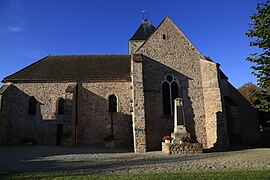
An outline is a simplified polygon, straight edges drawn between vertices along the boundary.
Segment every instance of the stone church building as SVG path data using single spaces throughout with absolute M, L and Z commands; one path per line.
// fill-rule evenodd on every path
M 173 100 L 179 96 L 183 102 L 183 109 L 186 131 L 205 148 L 219 147 L 227 147 L 231 144 L 238 143 L 256 143 L 258 139 L 258 119 L 257 112 L 248 102 L 228 81 L 228 77 L 219 69 L 220 65 L 202 54 L 167 16 L 156 28 L 147 20 L 143 21 L 129 41 L 129 54 L 117 55 L 74 55 L 48 56 L 3 79 L 4 84 L 0 90 L 0 144 L 19 144 L 28 139 L 34 140 L 37 144 L 77 146 L 90 145 L 88 146 L 104 145 L 104 140 L 113 134 L 114 138 L 119 140 L 120 146 L 134 148 L 135 153 L 161 149 L 162 137 L 173 133 Z

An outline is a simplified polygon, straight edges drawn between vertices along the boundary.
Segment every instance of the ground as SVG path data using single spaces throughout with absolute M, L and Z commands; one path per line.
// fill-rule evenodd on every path
M 59 147 L 39 146 L 6 146 L 4 147 L 0 147 L 0 174 L 16 172 L 41 172 L 45 171 L 50 172 L 86 173 L 132 173 L 163 172 L 202 171 L 245 170 L 270 170 L 270 148 L 261 148 L 240 150 L 224 152 L 214 152 L 192 155 L 166 155 L 161 152 L 136 153 L 128 152 L 124 149 L 114 150 L 84 147 L 76 148 Z

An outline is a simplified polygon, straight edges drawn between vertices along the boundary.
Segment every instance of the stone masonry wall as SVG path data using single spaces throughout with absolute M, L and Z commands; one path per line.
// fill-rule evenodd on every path
M 61 136 L 62 143 L 61 144 L 65 146 L 75 146 L 77 145 L 77 141 L 76 132 L 75 132 L 77 129 L 75 122 L 77 119 L 77 109 L 76 111 L 77 105 L 77 100 L 76 102 L 77 96 L 78 84 L 76 83 L 70 83 L 65 92 L 65 98 L 64 111 L 63 128 L 63 132 Z
M 162 112 L 162 100 L 161 79 L 167 74 L 171 74 L 177 78 L 179 82 L 179 94 L 183 100 L 186 123 L 187 129 L 190 134 L 197 137 L 197 140 L 201 143 L 206 143 L 205 120 L 205 116 L 202 83 L 200 60 L 201 56 L 200 53 L 169 18 L 165 18 L 165 19 L 158 28 L 145 43 L 140 48 L 136 53 L 140 53 L 148 57 L 143 61 L 143 65 L 145 104 L 146 127 L 147 145 L 148 150 L 154 150 L 161 149 L 161 141 L 163 136 L 167 133 L 171 133 L 173 129 L 173 118 L 164 116 Z M 165 34 L 167 38 L 163 40 L 163 34 Z
M 232 123 L 232 127 L 235 134 L 241 136 L 237 138 L 239 139 L 239 140 L 246 144 L 256 145 L 260 143 L 259 136 L 259 125 L 258 114 L 257 110 L 253 108 L 251 104 L 239 93 L 237 89 L 232 86 L 227 80 L 223 79 L 222 81 L 221 79 L 221 85 L 222 93 L 224 97 L 226 96 L 232 98 L 235 104 L 235 106 L 230 108 L 233 108 L 234 112 L 234 120 Z M 234 142 L 237 143 L 242 143 L 240 142 Z
M 78 90 L 78 117 L 77 132 L 78 144 L 91 145 L 100 145 L 104 146 L 104 138 L 105 138 L 111 135 L 111 115 L 109 111 L 109 101 L 108 99 L 110 95 L 115 95 L 117 98 L 117 112 L 113 114 L 113 121 L 114 137 L 120 141 L 120 146 L 133 147 L 132 124 L 131 112 L 132 102 L 132 91 L 131 82 L 123 81 L 125 82 L 116 82 L 112 81 L 110 82 L 97 82 L 79 83 Z
M 205 120 L 206 138 L 207 140 L 203 146 L 208 148 L 212 148 L 217 141 L 218 134 L 216 133 L 219 133 L 224 132 L 217 129 L 221 129 L 223 130 L 225 128 L 224 123 L 225 118 L 224 115 L 222 107 L 222 100 L 218 77 L 219 77 L 218 70 L 218 66 L 216 63 L 204 60 L 201 60 L 201 65 L 202 83 L 204 96 L 205 116 Z M 221 143 L 226 143 L 224 142 L 218 142 Z
M 132 93 L 133 103 L 133 112 L 132 116 L 133 126 L 134 148 L 135 152 L 140 152 L 138 153 L 144 152 L 146 151 L 146 147 L 145 116 L 145 106 L 144 97 L 143 76 L 143 66 L 142 62 L 143 60 L 142 55 L 138 55 L 134 54 L 132 56 L 132 64 L 131 62 L 132 68 L 132 79 L 133 89 Z
M 64 97 L 65 91 L 68 84 L 66 83 L 19 83 L 11 85 L 14 86 L 8 90 L 9 94 L 7 98 L 9 102 L 8 106 L 9 110 L 6 115 L 6 119 L 8 123 L 7 128 L 8 144 L 19 144 L 23 138 L 31 138 L 35 140 L 39 144 L 49 144 L 53 145 L 56 144 L 56 136 L 57 124 L 62 123 L 63 117 L 56 114 L 57 101 L 59 97 Z M 37 101 L 37 111 L 36 115 L 28 115 L 28 106 L 29 100 L 31 96 L 35 97 Z
M 201 153 L 203 152 L 202 145 L 198 143 L 192 143 L 184 142 L 181 144 L 166 143 L 162 142 L 162 152 L 164 152 L 166 154 L 192 154 Z
M 10 87 L 12 86 L 8 86 L 8 87 L 4 92 L 0 94 L 1 98 L 0 96 L 0 145 L 4 145 L 7 144 L 7 125 L 8 121 L 7 120 L 7 115 L 9 111 L 9 109 L 7 105 L 9 104 L 9 102 L 7 98 L 10 95 L 8 89 L 12 88 Z
M 72 145 L 75 137 L 73 137 L 74 129 L 73 124 L 73 106 L 75 100 L 73 96 L 74 92 L 66 92 L 67 87 L 71 84 L 68 83 L 21 83 L 13 85 L 13 88 L 8 91 L 9 94 L 7 98 L 11 103 L 4 107 L 9 107 L 11 109 L 5 113 L 7 125 L 7 134 L 8 144 L 19 144 L 22 139 L 29 137 L 34 139 L 39 144 L 49 144 L 54 145 L 56 144 L 57 124 L 64 124 L 64 132 L 63 136 L 62 143 L 66 145 Z M 131 116 L 132 106 L 132 92 L 131 82 L 90 82 L 88 83 L 79 83 L 78 88 L 78 99 L 77 138 L 77 145 L 104 145 L 104 138 L 110 135 L 110 127 L 111 117 L 109 111 L 108 113 L 109 107 L 108 97 L 113 94 L 117 96 L 117 113 L 114 113 L 114 134 L 115 138 L 119 139 L 122 146 L 133 147 L 132 124 Z M 34 96 L 37 100 L 37 115 L 28 115 L 28 103 L 31 96 Z M 61 97 L 67 100 L 64 115 L 57 115 L 57 100 Z M 63 122 L 64 118 L 68 119 L 68 122 Z M 63 137 L 68 134 L 69 138 Z
M 129 51 L 129 54 L 132 54 L 136 52 L 137 49 L 138 51 L 138 48 L 146 41 L 144 40 L 131 40 L 133 41 L 129 41 L 129 49 L 128 47 Z

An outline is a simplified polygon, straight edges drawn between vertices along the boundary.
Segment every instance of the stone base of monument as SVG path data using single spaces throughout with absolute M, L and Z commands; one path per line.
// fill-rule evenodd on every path
M 172 143 L 174 144 L 178 144 L 182 143 L 182 142 L 181 138 L 184 137 L 189 137 L 190 139 L 190 134 L 188 133 L 187 132 L 184 125 L 177 125 L 177 129 L 174 130 L 176 131 L 172 133 L 171 136 L 173 138 Z
M 166 154 L 191 154 L 202 153 L 203 151 L 202 145 L 199 143 L 193 143 L 183 142 L 180 144 L 166 143 L 162 142 L 162 151 Z

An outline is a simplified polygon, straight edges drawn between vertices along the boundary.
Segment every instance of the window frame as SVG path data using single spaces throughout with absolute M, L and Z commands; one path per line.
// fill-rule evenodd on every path
M 57 115 L 59 116 L 63 116 L 64 115 L 65 103 L 65 99 L 63 97 L 59 97 L 61 98 L 58 98 L 57 102 L 57 106 L 56 111 L 57 109 Z M 63 101 L 62 110 L 62 114 L 58 113 L 60 112 L 59 108 L 60 110 L 60 102 Z
M 116 95 L 115 94 L 111 94 L 108 96 L 109 108 L 108 106 L 109 109 L 107 110 L 111 113 L 116 112 L 118 112 L 118 99 Z M 112 100 L 111 98 L 116 98 L 114 99 L 113 100 L 114 102 L 111 102 Z
M 163 114 L 165 116 L 173 116 L 174 112 L 174 99 L 178 97 L 179 97 L 179 86 L 180 88 L 178 80 L 171 74 L 166 74 L 162 79 L 161 84 L 162 94 L 162 98 Z M 165 99 L 164 94 L 164 89 L 163 85 L 164 83 L 168 83 L 169 87 L 169 98 L 165 98 L 168 99 L 169 99 L 169 103 L 165 103 L 164 100 Z M 173 100 L 173 95 L 174 93 L 172 88 L 172 84 L 175 82 L 177 86 L 176 96 Z M 169 108 L 164 106 L 164 104 L 168 104 L 170 105 Z M 169 113 L 168 114 L 165 112 L 167 108 L 168 108 L 169 109 Z M 172 79 L 170 80 L 169 81 L 167 77 L 169 77 L 170 75 Z
M 31 96 L 28 101 L 28 115 L 36 115 L 37 113 L 37 101 L 35 97 L 33 96 Z

